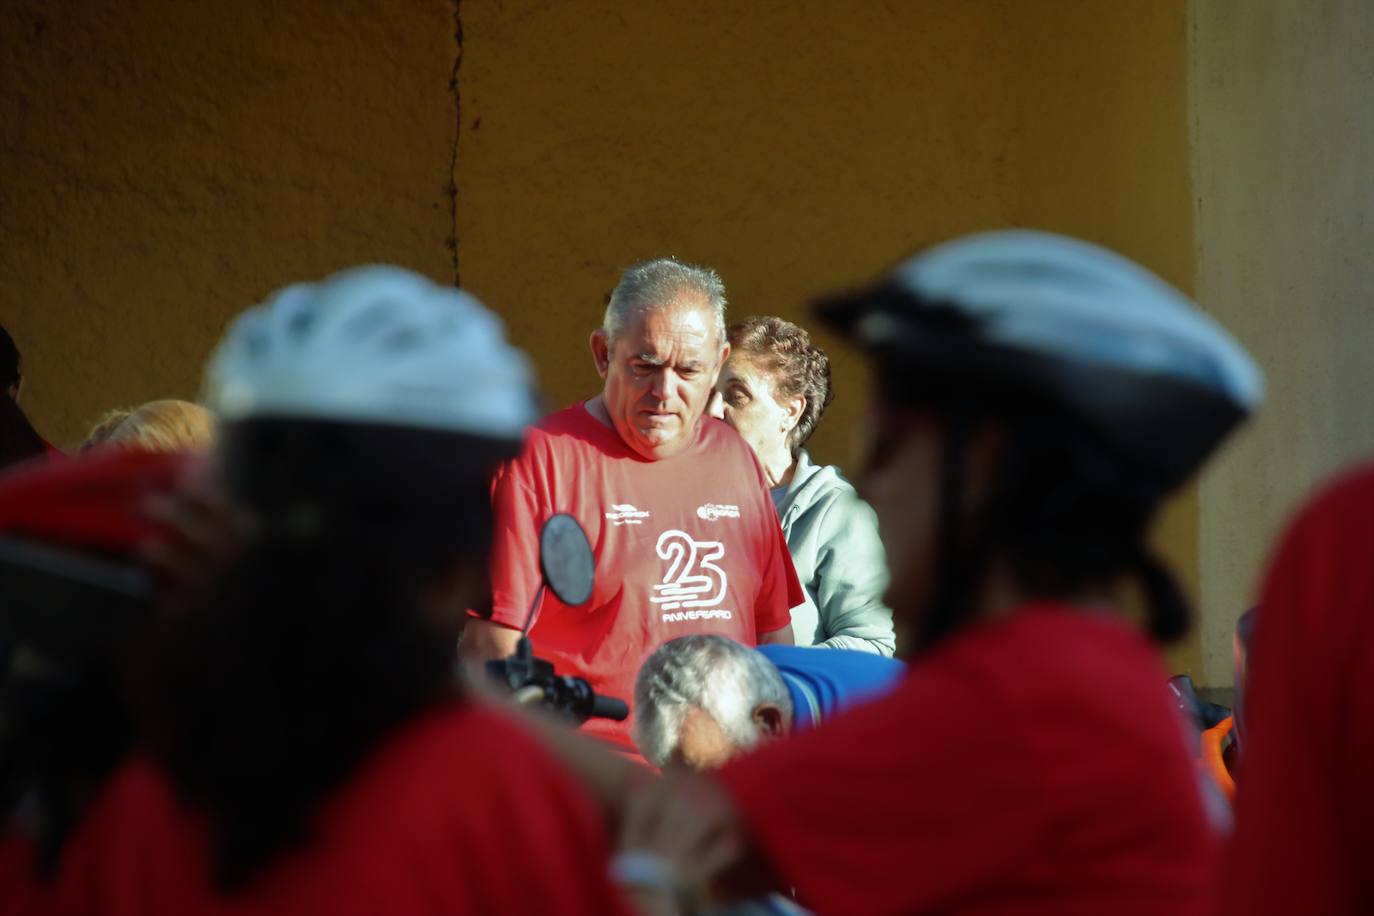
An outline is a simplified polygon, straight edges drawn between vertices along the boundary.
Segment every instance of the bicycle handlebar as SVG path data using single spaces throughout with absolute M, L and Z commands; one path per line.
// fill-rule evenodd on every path
M 487 673 L 509 690 L 521 705 L 542 705 L 578 725 L 591 718 L 604 718 L 622 722 L 629 715 L 628 705 L 622 700 L 597 694 L 584 678 L 557 675 L 551 662 L 534 657 L 528 639 L 522 637 L 514 653 L 505 659 L 487 662 Z
M 623 700 L 613 697 L 594 694 L 590 716 L 594 718 L 604 718 L 616 721 L 623 721 L 629 716 L 629 707 Z

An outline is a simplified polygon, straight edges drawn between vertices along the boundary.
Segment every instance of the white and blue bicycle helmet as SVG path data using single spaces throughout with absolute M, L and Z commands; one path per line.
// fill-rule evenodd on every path
M 527 356 L 507 342 L 501 321 L 469 294 L 397 267 L 374 265 L 346 270 L 318 282 L 290 285 L 237 317 L 208 364 L 204 401 L 223 418 L 226 471 L 237 495 L 279 527 L 303 535 L 324 531 L 348 510 L 358 525 L 380 531 L 393 522 L 413 528 L 427 517 L 439 529 L 455 504 L 470 502 L 495 463 L 518 452 L 527 426 L 537 417 L 534 377 Z
M 1263 398 L 1262 374 L 1245 351 L 1229 334 L 1174 288 L 1125 257 L 1087 242 L 1041 231 L 1011 230 L 982 233 L 950 241 L 903 262 L 874 287 L 827 299 L 819 305 L 822 318 L 880 362 L 908 375 L 938 376 L 950 385 L 1035 393 L 1078 415 L 1130 461 L 1172 483 L 1182 481 Z
M 532 371 L 527 357 L 506 341 L 501 320 L 470 295 L 398 267 L 373 264 L 344 271 L 318 282 L 289 285 L 235 319 L 210 361 L 206 378 L 206 403 L 228 422 L 253 417 L 290 417 L 429 429 L 497 439 L 521 439 L 525 427 L 536 417 Z
M 1065 596 L 1135 570 L 1151 603 L 1149 630 L 1162 641 L 1179 637 L 1189 624 L 1187 604 L 1166 568 L 1150 552 L 1144 532 L 1156 508 L 1262 400 L 1262 378 L 1254 363 L 1234 339 L 1174 288 L 1126 258 L 1083 241 L 1037 231 L 997 231 L 961 238 L 931 249 L 903 263 L 870 288 L 827 298 L 817 305 L 822 319 L 869 354 L 876 365 L 882 400 L 935 410 L 944 417 L 938 540 L 941 561 L 932 599 L 917 632 L 927 646 L 965 625 L 984 568 L 995 552 L 1010 565 L 1028 595 Z M 985 504 L 972 508 L 964 503 L 964 458 L 972 428 L 991 416 L 1007 431 L 1003 476 Z

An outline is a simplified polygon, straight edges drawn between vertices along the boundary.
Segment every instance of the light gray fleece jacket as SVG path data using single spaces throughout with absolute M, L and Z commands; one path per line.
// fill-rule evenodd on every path
M 888 583 L 888 571 L 874 511 L 833 466 L 817 467 L 803 449 L 791 483 L 771 490 L 798 576 L 808 597 L 805 604 L 792 610 L 792 626 L 796 645 L 817 645 L 866 651 L 891 656 L 896 645 L 891 611 L 881 600 Z

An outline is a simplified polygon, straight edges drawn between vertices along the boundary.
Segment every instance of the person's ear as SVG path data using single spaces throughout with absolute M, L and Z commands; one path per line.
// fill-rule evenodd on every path
M 715 387 L 719 380 L 720 375 L 729 357 L 731 350 L 728 340 L 722 346 L 718 359 L 711 376 L 711 386 Z
M 781 710 L 777 705 L 769 703 L 762 703 L 753 710 L 752 719 L 764 740 L 770 740 L 783 737 L 786 732 L 786 727 Z
M 781 403 L 785 413 L 785 425 L 784 432 L 789 433 L 798 425 L 806 407 L 807 402 L 804 396 L 798 396 Z
M 597 329 L 590 334 L 589 344 L 599 376 L 604 380 L 608 374 L 610 362 L 610 342 L 606 333 L 603 329 Z
M 23 386 L 23 377 L 21 376 L 15 383 L 10 386 L 7 391 L 8 397 L 16 403 L 19 403 Z

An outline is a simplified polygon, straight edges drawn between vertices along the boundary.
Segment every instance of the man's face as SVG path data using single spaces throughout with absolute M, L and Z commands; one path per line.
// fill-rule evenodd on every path
M 701 297 L 685 297 L 669 305 L 651 310 L 637 309 L 628 315 L 620 335 L 610 346 L 600 330 L 592 335 L 591 345 L 598 369 L 605 382 L 602 400 L 613 426 L 627 446 L 650 461 L 668 458 L 681 452 L 694 441 L 697 425 L 707 405 L 729 347 L 718 339 L 714 309 Z

